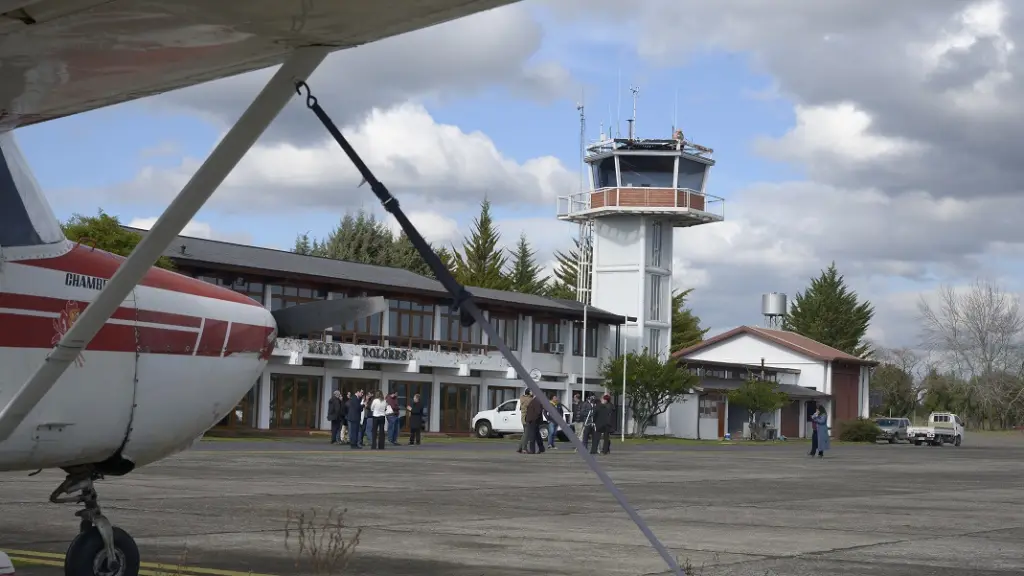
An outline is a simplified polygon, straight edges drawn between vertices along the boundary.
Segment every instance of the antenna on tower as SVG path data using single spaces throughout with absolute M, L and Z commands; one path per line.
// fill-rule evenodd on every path
M 616 138 L 621 138 L 621 65 L 618 70 L 618 76 L 616 94 L 617 92 L 617 102 L 616 113 L 615 130 Z
M 629 88 L 632 94 L 633 102 L 633 107 L 632 118 L 628 120 L 629 126 L 629 140 L 634 140 L 635 136 L 635 127 L 637 107 L 637 101 L 639 93 L 639 88 L 634 86 Z
M 585 160 L 586 132 L 586 125 L 585 106 L 581 97 L 581 101 L 577 104 L 576 108 L 579 113 L 580 128 L 579 155 L 580 153 L 579 178 L 579 192 L 584 193 Z

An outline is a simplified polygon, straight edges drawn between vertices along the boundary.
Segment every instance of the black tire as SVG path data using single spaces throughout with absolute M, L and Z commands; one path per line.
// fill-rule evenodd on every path
M 475 428 L 476 434 L 478 438 L 490 438 L 493 432 L 490 422 L 485 420 L 482 420 L 477 423 Z
M 92 527 L 80 533 L 71 543 L 66 553 L 64 569 L 65 576 L 138 576 L 140 568 L 140 557 L 137 545 L 128 533 L 117 527 L 113 527 L 115 561 L 115 566 L 109 566 L 106 561 L 105 547 L 99 531 L 96 527 Z
M 922 442 L 923 441 L 918 440 L 914 440 L 914 442 L 913 442 L 915 446 L 921 446 Z
M 896 442 L 896 438 L 895 437 L 891 437 L 888 439 L 888 443 L 890 444 L 894 444 Z
M 954 446 L 958 447 L 961 446 L 962 440 L 961 436 L 957 435 L 959 436 L 956 436 L 954 442 Z

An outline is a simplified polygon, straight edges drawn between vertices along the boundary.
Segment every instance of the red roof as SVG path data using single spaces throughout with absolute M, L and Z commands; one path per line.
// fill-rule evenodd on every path
M 682 358 L 744 334 L 782 346 L 796 353 L 822 361 L 855 363 L 861 365 L 876 366 L 878 362 L 857 357 L 808 338 L 794 332 L 750 326 L 741 326 L 703 341 L 691 347 L 680 350 L 673 354 L 673 358 Z

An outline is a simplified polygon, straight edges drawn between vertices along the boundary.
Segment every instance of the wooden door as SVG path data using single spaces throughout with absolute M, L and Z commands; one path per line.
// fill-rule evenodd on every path
M 726 403 L 723 401 L 719 401 L 717 407 L 718 434 L 718 438 L 724 438 L 726 431 Z
M 448 433 L 471 433 L 472 417 L 476 414 L 478 403 L 478 388 L 473 385 L 451 384 L 441 384 L 441 394 L 440 431 Z
M 799 433 L 800 421 L 803 413 L 801 407 L 802 401 L 796 400 L 791 402 L 782 409 L 780 428 L 781 434 L 786 437 L 795 438 L 799 437 Z
M 424 405 L 428 412 L 423 419 L 424 430 L 426 430 L 429 420 L 430 392 L 432 385 L 430 382 L 407 382 L 389 381 L 389 390 L 394 391 L 397 395 L 400 416 L 399 429 L 403 431 L 408 430 L 408 415 L 405 410 L 406 406 L 411 406 L 415 395 L 419 394 Z

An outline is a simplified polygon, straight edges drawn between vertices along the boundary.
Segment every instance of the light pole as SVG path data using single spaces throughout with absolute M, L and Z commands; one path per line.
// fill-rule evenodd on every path
M 624 316 L 623 347 L 623 371 L 622 390 L 621 411 L 622 409 L 620 436 L 621 434 L 621 442 L 625 442 L 626 424 L 626 394 L 628 347 L 628 316 Z

